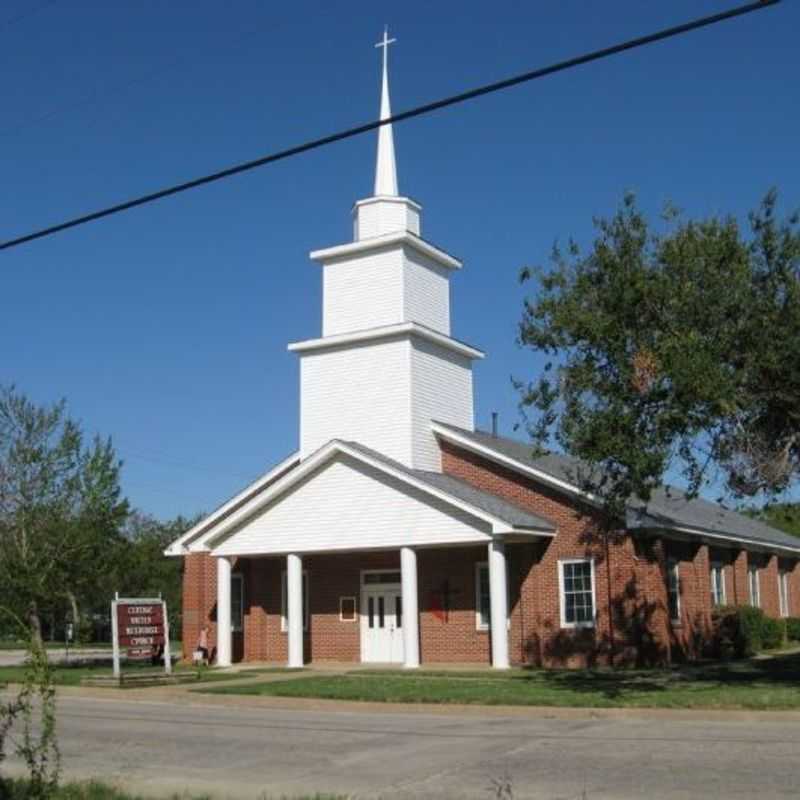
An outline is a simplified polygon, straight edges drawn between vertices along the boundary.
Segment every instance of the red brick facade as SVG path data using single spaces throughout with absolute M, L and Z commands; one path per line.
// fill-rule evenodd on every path
M 699 657 L 712 640 L 710 561 L 722 562 L 727 603 L 749 603 L 748 560 L 761 558 L 742 550 L 710 551 L 705 544 L 652 539 L 640 541 L 625 533 L 601 535 L 593 510 L 566 494 L 547 488 L 520 474 L 445 442 L 442 446 L 443 471 L 551 520 L 558 529 L 554 540 L 508 544 L 509 614 L 509 644 L 512 663 L 551 666 L 654 663 Z M 485 546 L 418 550 L 420 658 L 423 664 L 450 662 L 490 663 L 490 633 L 478 629 L 476 613 L 476 565 L 488 560 Z M 305 639 L 305 660 L 360 661 L 360 622 L 340 620 L 340 599 L 353 597 L 359 606 L 362 569 L 400 569 L 399 551 L 313 555 L 302 558 L 309 588 L 309 624 Z M 233 567 L 244 579 L 243 630 L 234 633 L 234 660 L 284 662 L 287 656 L 287 634 L 281 631 L 281 592 L 285 558 L 240 558 Z M 216 641 L 216 561 L 205 553 L 185 556 L 183 630 L 184 658 L 190 657 L 203 623 L 208 624 L 212 649 Z M 561 627 L 559 559 L 591 557 L 594 562 L 596 626 L 584 630 Z M 790 569 L 790 614 L 800 615 L 800 569 L 796 561 L 786 562 L 765 557 L 760 572 L 761 606 L 771 616 L 778 616 L 778 569 Z M 668 564 L 678 563 L 680 620 L 670 620 L 667 587 Z

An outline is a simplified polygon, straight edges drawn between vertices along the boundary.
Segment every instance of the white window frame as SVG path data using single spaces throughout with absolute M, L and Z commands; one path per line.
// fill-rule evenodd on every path
M 711 594 L 712 607 L 718 607 L 726 605 L 727 601 L 725 583 L 724 564 L 720 561 L 712 561 L 710 564 L 710 572 Z M 717 586 L 715 582 L 715 572 L 719 572 L 719 597 L 716 590 Z
M 580 557 L 576 558 L 558 559 L 559 598 L 560 616 L 560 626 L 564 629 L 589 628 L 594 628 L 596 623 L 597 611 L 595 569 L 595 559 L 590 557 Z M 568 622 L 566 619 L 566 598 L 564 584 L 564 569 L 565 565 L 578 563 L 582 564 L 589 563 L 590 567 L 592 607 L 592 619 L 588 621 L 576 622 Z
M 287 572 L 284 570 L 281 575 L 281 616 L 280 629 L 282 633 L 287 633 L 288 629 L 287 600 Z M 307 632 L 309 628 L 309 620 L 310 616 L 309 605 L 309 578 L 307 570 L 302 570 L 302 582 L 304 590 L 303 605 L 303 631 Z
M 674 624 L 680 624 L 682 619 L 681 581 L 680 574 L 680 563 L 678 559 L 671 557 L 666 560 L 667 574 L 667 593 L 669 599 L 670 589 L 670 581 L 674 578 L 676 589 L 676 616 L 670 615 L 670 621 Z
M 483 623 L 481 619 L 481 587 L 480 580 L 482 570 L 486 569 L 487 581 L 490 581 L 488 561 L 484 561 L 475 563 L 475 607 L 476 631 L 489 631 L 491 619 L 491 588 L 489 594 L 489 622 Z
M 236 591 L 234 587 L 238 581 L 239 586 L 238 590 L 239 602 L 239 610 L 240 612 L 238 620 L 234 620 L 233 616 L 234 606 L 231 602 L 231 628 L 232 632 L 242 632 L 244 624 L 244 575 L 240 572 L 235 572 L 231 574 L 231 598 L 233 598 Z
M 785 569 L 778 569 L 778 587 L 779 613 L 780 617 L 784 618 L 789 617 L 790 606 L 789 585 L 789 571 Z
M 760 589 L 760 570 L 758 564 L 752 563 L 748 563 L 748 588 L 750 605 L 756 608 L 761 608 Z

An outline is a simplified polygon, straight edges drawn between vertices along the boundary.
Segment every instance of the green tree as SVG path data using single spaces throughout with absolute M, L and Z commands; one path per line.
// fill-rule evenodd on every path
M 58 607 L 69 595 L 76 611 L 80 600 L 89 598 L 106 577 L 109 563 L 120 542 L 119 529 L 128 513 L 128 502 L 122 498 L 119 484 L 120 464 L 109 440 L 95 439 L 87 446 L 80 426 L 67 415 L 64 400 L 46 408 L 37 406 L 13 387 L 0 387 L 0 601 L 5 608 L 28 624 L 35 642 L 41 641 L 41 612 Z
M 743 509 L 744 513 L 754 518 L 759 519 L 794 536 L 800 537 L 800 503 L 778 502 L 765 504 L 762 508 L 748 507 Z
M 773 190 L 750 216 L 747 234 L 732 217 L 687 221 L 673 209 L 664 214 L 664 231 L 654 231 L 630 194 L 613 218 L 596 220 L 597 238 L 585 254 L 572 241 L 565 252 L 555 247 L 550 269 L 523 269 L 522 281 L 534 281 L 535 291 L 525 302 L 519 329 L 519 343 L 547 357 L 542 373 L 530 383 L 519 383 L 521 406 L 536 447 L 545 448 L 554 443 L 597 468 L 580 477 L 587 487 L 601 495 L 616 516 L 630 495 L 646 499 L 670 467 L 682 470 L 692 495 L 705 483 L 721 477 L 732 496 L 776 495 L 791 485 L 800 471 L 800 234 L 796 214 L 781 222 L 776 215 L 776 195 Z
M 173 637 L 179 635 L 182 598 L 183 559 L 165 557 L 164 552 L 168 545 L 199 521 L 203 515 L 187 518 L 180 515 L 171 520 L 161 521 L 141 512 L 134 512 L 127 521 L 124 532 L 127 544 L 127 553 L 124 562 L 124 574 L 120 575 L 118 589 L 125 596 L 161 596 L 166 600 Z

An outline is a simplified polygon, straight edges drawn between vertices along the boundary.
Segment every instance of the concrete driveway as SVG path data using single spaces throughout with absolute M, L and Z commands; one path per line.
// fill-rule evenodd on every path
M 491 782 L 511 780 L 514 798 L 602 800 L 628 798 L 797 798 L 800 779 L 800 726 L 797 715 L 741 715 L 716 719 L 659 713 L 600 718 L 588 713 L 569 711 L 566 718 L 548 718 L 548 710 L 444 709 L 440 712 L 345 706 L 343 710 L 287 704 L 264 705 L 249 697 L 228 698 L 172 693 L 125 700 L 123 692 L 74 690 L 60 694 L 58 725 L 66 778 L 102 777 L 141 792 L 164 794 L 185 789 L 233 798 L 329 791 L 361 797 L 404 798 L 497 798 Z M 22 765 L 12 758 L 3 767 L 17 773 Z

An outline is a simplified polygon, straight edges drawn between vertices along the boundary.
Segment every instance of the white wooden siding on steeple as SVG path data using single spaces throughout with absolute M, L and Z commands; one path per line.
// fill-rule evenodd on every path
M 334 438 L 356 441 L 413 468 L 440 470 L 440 453 L 430 425 L 433 418 L 468 429 L 473 429 L 472 360 L 484 354 L 450 338 L 450 277 L 462 264 L 452 256 L 421 238 L 421 206 L 398 193 L 393 133 L 391 124 L 379 127 L 374 196 L 357 202 L 354 207 L 354 242 L 311 252 L 311 258 L 321 265 L 323 286 L 322 338 L 289 345 L 300 356 L 300 455 L 302 460 Z M 391 117 L 386 52 L 389 41 L 387 32 L 380 44 L 384 51 L 381 96 L 381 119 Z

